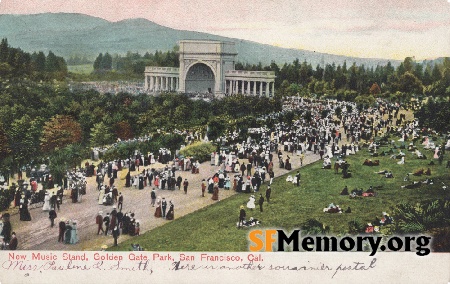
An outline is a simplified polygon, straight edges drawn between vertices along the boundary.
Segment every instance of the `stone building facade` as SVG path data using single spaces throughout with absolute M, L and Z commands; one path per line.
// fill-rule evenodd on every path
M 265 96 L 274 96 L 274 88 L 275 74 L 271 71 L 251 71 L 235 70 L 235 64 L 237 53 L 233 42 L 197 40 L 184 40 L 179 42 L 179 56 L 180 68 L 147 66 L 145 69 L 145 77 L 144 90 L 149 93 L 169 92 L 192 93 L 210 93 L 218 96 L 222 95 L 243 94 Z

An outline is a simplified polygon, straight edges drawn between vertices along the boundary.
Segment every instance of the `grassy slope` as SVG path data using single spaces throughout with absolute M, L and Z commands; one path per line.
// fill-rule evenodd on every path
M 247 218 L 252 216 L 263 222 L 258 228 L 282 228 L 288 230 L 298 227 L 307 220 L 313 218 L 331 227 L 331 234 L 339 234 L 348 232 L 348 221 L 356 220 L 366 223 L 374 220 L 376 216 L 380 217 L 383 211 L 390 212 L 392 207 L 401 202 L 413 203 L 426 200 L 448 197 L 449 193 L 442 190 L 440 181 L 431 186 L 424 186 L 418 189 L 401 189 L 400 185 L 408 184 L 402 181 L 406 173 L 422 168 L 426 169 L 432 155 L 431 151 L 421 151 L 429 157 L 427 161 L 415 159 L 411 153 L 407 153 L 405 165 L 399 165 L 388 157 L 379 157 L 380 167 L 373 167 L 361 166 L 364 159 L 370 156 L 365 148 L 358 155 L 347 157 L 353 177 L 349 179 L 342 179 L 341 174 L 335 175 L 333 170 L 322 170 L 320 161 L 305 167 L 301 169 L 302 179 L 301 187 L 297 187 L 285 181 L 285 176 L 275 179 L 272 188 L 271 204 L 264 203 L 264 212 L 260 213 L 258 208 L 252 211 L 247 209 Z M 234 196 L 176 220 L 170 222 L 147 233 L 123 243 L 116 248 L 110 249 L 123 250 L 129 250 L 131 243 L 138 243 L 147 250 L 156 251 L 248 251 L 247 233 L 248 229 L 237 230 L 235 226 L 238 218 L 239 206 L 247 202 L 249 195 L 245 194 L 238 194 Z M 371 185 L 376 186 L 383 185 L 383 189 L 378 191 L 378 196 L 373 198 L 351 199 L 346 196 L 339 196 L 340 192 L 345 185 L 351 190 L 357 187 L 366 190 Z M 448 171 L 445 167 L 445 163 L 439 166 L 435 159 L 436 166 L 431 166 L 433 179 L 449 182 Z M 327 214 L 322 211 L 331 201 L 345 209 L 349 205 L 352 209 L 352 214 Z M 386 169 L 392 170 L 395 179 L 387 179 L 373 172 Z M 426 176 L 418 177 L 412 176 L 412 180 L 424 180 Z M 265 192 L 265 185 L 261 192 Z

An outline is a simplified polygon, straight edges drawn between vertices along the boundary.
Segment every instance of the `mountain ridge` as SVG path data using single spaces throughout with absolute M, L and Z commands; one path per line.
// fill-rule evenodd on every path
M 29 15 L 9 14 L 0 14 L 0 38 L 7 38 L 10 45 L 14 47 L 18 47 L 28 52 L 41 51 L 47 52 L 51 51 L 66 58 L 76 55 L 85 55 L 93 60 L 100 52 L 107 52 L 114 54 L 125 54 L 129 51 L 141 53 L 172 50 L 178 41 L 186 39 L 224 40 L 234 42 L 238 53 L 237 60 L 244 63 L 269 65 L 272 60 L 279 65 L 293 62 L 297 57 L 300 62 L 306 61 L 314 67 L 319 63 L 322 67 L 326 63 L 339 65 L 346 61 L 348 66 L 355 62 L 358 66 L 363 64 L 367 67 L 374 67 L 378 65 L 386 65 L 389 60 L 393 66 L 399 65 L 401 61 L 392 59 L 372 58 L 362 58 L 324 53 L 306 50 L 279 47 L 247 40 L 226 37 L 200 32 L 174 29 L 160 25 L 144 18 L 136 18 L 117 21 L 109 21 L 101 18 L 78 13 L 42 13 Z

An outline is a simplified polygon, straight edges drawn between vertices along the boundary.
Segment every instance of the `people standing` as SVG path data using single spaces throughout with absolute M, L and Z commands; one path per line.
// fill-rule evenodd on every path
M 154 215 L 157 218 L 161 218 L 162 216 L 161 204 L 161 200 L 159 198 L 156 203 L 156 209 Z
M 98 226 L 97 236 L 98 235 L 102 234 L 104 233 L 103 226 L 103 218 L 102 216 L 103 212 L 101 211 L 99 211 L 98 215 L 96 217 L 96 223 Z
M 122 193 L 121 195 L 121 191 L 119 194 L 118 201 L 118 206 L 117 206 L 120 211 L 122 210 L 123 204 L 123 198 L 124 200 Z
M 153 208 L 155 206 L 156 198 L 156 193 L 154 187 L 151 192 L 151 204 Z
M 112 231 L 112 235 L 114 239 L 114 246 L 117 246 L 117 241 L 120 234 L 120 231 L 117 225 L 115 226 L 114 227 Z
M 173 220 L 174 218 L 174 206 L 172 202 L 173 201 L 169 201 L 169 210 L 166 217 L 167 220 Z
M 18 245 L 18 240 L 16 236 L 16 233 L 14 232 L 12 232 L 12 237 L 9 243 L 9 250 L 16 250 Z
M 246 212 L 243 205 L 241 205 L 240 208 L 239 219 L 238 228 L 240 228 L 243 224 L 244 221 L 246 217 Z
M 163 196 L 161 205 L 162 213 L 162 217 L 164 218 L 166 217 L 166 213 L 167 203 L 164 197 Z
M 267 203 L 270 203 L 271 189 L 271 188 L 269 185 L 266 190 L 265 196 L 266 196 Z
M 54 220 L 56 219 L 57 215 L 56 211 L 53 209 L 49 211 L 49 218 L 51 222 L 51 227 L 54 227 Z
M 111 214 L 107 213 L 107 215 L 103 218 L 103 222 L 105 225 L 105 231 L 104 229 L 105 236 L 107 235 L 110 223 L 110 217 L 109 215 Z
M 219 187 L 217 183 L 215 183 L 214 186 L 213 194 L 212 196 L 212 200 L 218 201 L 219 199 Z
M 297 173 L 295 177 L 296 177 L 296 186 L 299 186 L 300 184 L 300 178 L 301 176 L 299 171 L 297 171 Z
M 187 179 L 185 179 L 183 183 L 184 191 L 186 195 L 187 193 L 189 183 Z
M 259 201 L 258 203 L 260 208 L 260 212 L 263 212 L 263 208 L 264 198 L 261 193 L 260 195 Z
M 205 179 L 203 179 L 201 184 L 202 196 L 203 197 L 204 197 L 205 191 L 207 186 L 206 183 Z
M 64 243 L 64 236 L 66 228 L 66 222 L 65 224 L 64 219 L 61 218 L 60 222 L 59 223 L 59 233 L 58 242 L 60 242 Z

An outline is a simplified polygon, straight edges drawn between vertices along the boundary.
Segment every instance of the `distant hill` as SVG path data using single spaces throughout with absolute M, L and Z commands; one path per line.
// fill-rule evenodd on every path
M 39 51 L 47 52 L 51 50 L 56 54 L 68 58 L 75 55 L 85 55 L 93 60 L 101 52 L 124 54 L 129 51 L 141 53 L 172 50 L 179 40 L 188 39 L 199 39 L 226 40 L 235 42 L 238 53 L 238 61 L 245 63 L 256 64 L 260 62 L 264 65 L 269 65 L 272 59 L 279 65 L 290 63 L 298 57 L 301 62 L 305 60 L 313 65 L 331 63 L 341 64 L 346 60 L 348 66 L 354 62 L 368 66 L 384 65 L 389 61 L 385 59 L 371 59 L 348 57 L 303 50 L 282 48 L 238 39 L 228 38 L 210 34 L 190 31 L 178 30 L 162 26 L 145 19 L 132 19 L 116 22 L 112 22 L 83 14 L 53 13 L 30 15 L 0 15 L 0 38 L 6 37 L 11 46 L 18 47 L 28 52 Z M 395 67 L 400 61 L 390 60 Z

